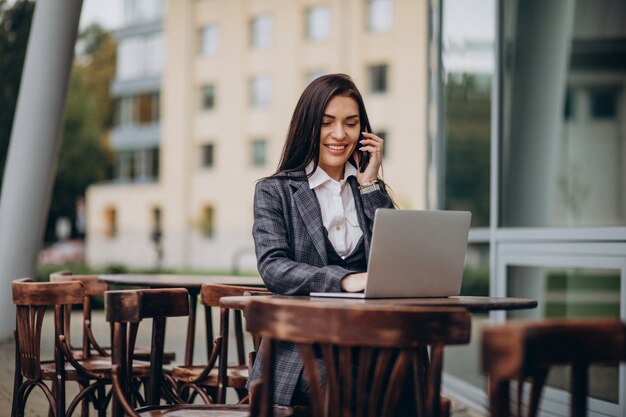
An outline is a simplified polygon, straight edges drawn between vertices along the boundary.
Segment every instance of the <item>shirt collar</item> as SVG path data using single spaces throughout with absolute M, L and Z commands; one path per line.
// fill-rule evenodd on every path
M 310 189 L 314 189 L 325 183 L 330 180 L 330 181 L 334 181 L 323 169 L 318 166 L 316 170 L 308 179 Z M 357 172 L 356 168 L 347 161 L 344 168 L 344 179 L 339 183 L 343 185 L 343 184 L 349 176 L 356 176 Z M 314 166 L 314 162 L 312 160 L 307 166 L 305 170 L 307 175 L 312 172 Z

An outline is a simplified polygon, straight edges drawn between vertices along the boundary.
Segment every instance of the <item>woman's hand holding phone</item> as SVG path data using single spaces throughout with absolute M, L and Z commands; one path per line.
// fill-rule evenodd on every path
M 384 140 L 372 133 L 366 132 L 362 132 L 359 142 L 357 146 L 358 151 L 353 154 L 358 168 L 357 177 L 359 184 L 363 184 L 367 182 L 373 181 L 378 178 L 378 173 L 382 160 L 382 151 L 384 143 Z M 364 160 L 364 164 L 360 164 L 362 160 Z

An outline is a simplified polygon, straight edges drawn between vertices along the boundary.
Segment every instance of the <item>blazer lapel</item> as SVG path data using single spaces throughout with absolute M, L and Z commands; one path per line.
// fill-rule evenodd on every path
M 362 231 L 363 235 L 363 240 L 366 260 L 366 264 L 368 262 L 371 237 L 369 228 L 365 226 L 368 224 L 368 223 L 363 206 L 363 203 L 360 197 L 360 191 L 358 187 L 358 182 L 355 176 L 348 176 L 348 182 L 352 190 L 353 195 L 355 202 L 355 206 L 360 227 Z
M 321 208 L 313 190 L 309 188 L 308 181 L 300 181 L 290 180 L 291 186 L 296 189 L 293 195 L 294 201 L 302 221 L 306 228 L 317 251 L 321 258 L 324 265 L 328 263 L 326 247 L 326 241 L 325 237 L 326 231 L 323 226 L 321 215 Z

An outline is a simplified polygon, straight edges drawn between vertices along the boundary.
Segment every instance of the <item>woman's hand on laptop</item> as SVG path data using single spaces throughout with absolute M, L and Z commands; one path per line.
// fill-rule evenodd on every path
M 362 273 L 356 273 L 347 275 L 342 279 L 341 283 L 341 287 L 343 291 L 350 292 L 360 292 L 364 291 L 366 285 L 367 279 L 367 271 Z

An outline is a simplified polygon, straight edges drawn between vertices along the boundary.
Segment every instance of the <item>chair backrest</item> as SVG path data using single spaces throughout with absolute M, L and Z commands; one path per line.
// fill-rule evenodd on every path
M 201 288 L 201 302 L 208 310 L 212 307 L 220 307 L 220 329 L 218 338 L 214 340 L 212 334 L 207 336 L 208 340 L 213 339 L 213 346 L 211 350 L 219 349 L 218 384 L 217 403 L 224 403 L 226 394 L 225 389 L 228 382 L 227 374 L 229 342 L 229 331 L 230 327 L 228 310 L 220 306 L 219 302 L 220 298 L 230 296 L 242 296 L 249 292 L 271 294 L 266 288 L 262 287 L 216 284 L 203 284 Z M 243 324 L 241 311 L 235 310 L 233 314 L 235 322 L 234 327 L 238 364 L 241 366 L 245 365 L 246 359 L 243 330 Z M 254 351 L 250 352 L 251 362 L 256 355 L 256 350 L 258 347 L 258 342 L 255 338 L 254 343 Z M 215 356 L 210 354 L 209 362 L 215 361 Z
M 260 400 L 261 415 L 271 415 L 273 392 L 273 341 L 286 341 L 296 343 L 301 354 L 310 391 L 311 410 L 314 416 L 394 416 L 401 396 L 405 402 L 401 405 L 414 408 L 417 415 L 439 415 L 441 377 L 444 345 L 465 344 L 470 340 L 470 315 L 465 309 L 451 308 L 390 307 L 359 304 L 347 304 L 334 301 L 320 302 L 265 298 L 251 300 L 246 309 L 247 329 L 263 337 L 262 396 Z M 323 363 L 325 378 L 321 378 L 318 360 Z M 427 346 L 431 348 L 431 358 L 428 364 Z M 254 392 L 255 402 L 259 400 Z
M 588 366 L 597 363 L 617 363 L 626 361 L 626 324 L 618 320 L 567 320 L 540 322 L 508 322 L 503 325 L 486 326 L 482 331 L 482 367 L 488 379 L 491 416 L 512 416 L 510 408 L 510 380 L 518 380 L 516 416 L 521 417 L 522 404 L 527 403 L 529 417 L 537 416 L 541 396 L 549 369 L 554 365 L 570 365 L 572 374 L 570 390 L 571 394 L 570 415 L 574 417 L 586 416 L 587 408 L 588 380 Z M 524 380 L 531 382 L 528 397 L 524 396 Z
M 12 288 L 13 302 L 16 306 L 16 335 L 21 371 L 22 375 L 28 380 L 39 380 L 41 375 L 41 334 L 44 314 L 47 306 L 55 306 L 55 344 L 58 343 L 58 336 L 64 334 L 64 324 L 65 305 L 78 304 L 82 303 L 84 295 L 82 282 L 35 282 L 29 278 L 23 278 L 12 281 Z M 59 350 L 55 348 L 55 360 L 58 367 L 63 365 L 63 358 Z
M 232 296 L 242 296 L 249 292 L 260 292 L 260 291 L 269 293 L 270 292 L 263 287 L 243 286 L 235 285 L 213 284 L 203 284 L 201 288 L 201 301 L 204 306 L 219 307 L 219 300 L 221 297 Z
M 67 281 L 79 281 L 83 283 L 84 291 L 84 299 L 82 305 L 83 317 L 82 354 L 84 358 L 90 357 L 93 347 L 102 355 L 107 355 L 103 348 L 96 342 L 91 330 L 92 308 L 92 302 L 94 297 L 103 297 L 105 292 L 109 289 L 109 284 L 104 282 L 98 281 L 98 275 L 74 275 L 69 271 L 58 271 L 50 274 L 49 278 L 50 282 Z M 65 336 L 71 345 L 71 314 L 68 306 L 64 318 Z M 72 347 L 75 351 L 79 348 Z
M 113 385 L 116 396 L 127 413 L 133 414 L 132 400 L 125 397 L 130 390 L 132 361 L 139 323 L 144 319 L 152 318 L 152 325 L 150 367 L 146 397 L 147 404 L 157 406 L 162 396 L 163 380 L 163 358 L 166 318 L 184 316 L 189 315 L 189 296 L 187 290 L 182 288 L 156 289 L 109 291 L 105 292 L 105 312 L 107 321 L 114 325 L 112 360 L 117 367 L 113 380 Z

